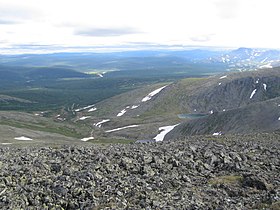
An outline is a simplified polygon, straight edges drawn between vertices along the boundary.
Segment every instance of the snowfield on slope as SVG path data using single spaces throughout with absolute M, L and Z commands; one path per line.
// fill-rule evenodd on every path
M 102 124 L 103 124 L 110 121 L 110 119 L 107 119 L 103 120 L 95 124 L 93 124 L 97 127 L 101 128 Z
M 162 87 L 155 90 L 150 93 L 145 97 L 142 99 L 142 102 L 145 102 L 151 100 L 153 96 L 157 95 L 159 93 L 166 87 L 168 86 L 166 85 Z
M 76 109 L 74 111 L 78 112 L 91 108 L 95 106 L 94 104 L 92 105 L 88 105 L 88 106 Z
M 255 94 L 257 90 L 258 89 L 254 89 L 251 94 L 250 97 L 251 100 Z
M 222 76 L 218 79 L 223 79 L 227 77 L 227 75 L 223 76 Z
M 124 110 L 120 110 L 122 111 L 118 113 L 117 116 L 118 117 L 122 116 L 126 113 L 126 109 L 122 109 Z
M 97 108 L 95 107 L 90 109 L 89 108 L 88 112 L 92 112 L 97 110 Z
M 163 141 L 166 134 L 173 130 L 177 125 L 180 125 L 178 124 L 170 126 L 164 126 L 159 128 L 160 133 L 155 137 L 153 138 L 156 142 L 161 141 Z
M 14 139 L 16 140 L 25 141 L 29 141 L 33 140 L 33 139 L 23 136 L 19 137 L 15 137 Z
M 84 117 L 80 117 L 79 120 L 84 120 L 90 118 L 92 116 L 82 116 Z
M 83 138 L 80 140 L 85 142 L 87 141 L 92 140 L 95 138 L 93 137 L 86 137 L 88 138 Z
M 132 128 L 139 127 L 139 125 L 130 125 L 128 126 L 122 127 L 110 130 L 106 131 L 106 133 L 109 133 L 121 130 L 129 128 Z

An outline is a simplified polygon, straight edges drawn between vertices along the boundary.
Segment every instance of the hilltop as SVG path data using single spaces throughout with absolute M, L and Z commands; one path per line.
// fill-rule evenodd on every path
M 5 209 L 45 209 L 50 208 L 63 209 L 190 209 L 279 209 L 280 205 L 279 200 L 280 193 L 279 176 L 280 171 L 279 158 L 279 135 L 271 134 L 264 134 L 260 135 L 234 135 L 213 137 L 209 136 L 201 136 L 189 137 L 175 141 L 157 142 L 159 143 L 102 146 L 95 145 L 77 146 L 36 147 L 12 148 L 4 147 L 0 148 L 0 159 L 1 175 L 0 186 L 0 208 Z

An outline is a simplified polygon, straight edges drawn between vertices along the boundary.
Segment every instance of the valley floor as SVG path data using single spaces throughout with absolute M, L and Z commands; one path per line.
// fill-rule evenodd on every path
M 278 134 L 253 134 L 251 135 L 214 136 L 196 136 L 174 141 L 143 144 L 113 145 L 103 146 L 99 145 L 42 147 L 12 147 L 8 146 L 0 148 L 0 209 L 7 209 L 143 209 L 279 209 L 280 205 L 280 139 Z

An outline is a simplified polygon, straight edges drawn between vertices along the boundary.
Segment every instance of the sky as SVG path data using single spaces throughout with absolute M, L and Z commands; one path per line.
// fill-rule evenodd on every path
M 165 48 L 176 49 L 201 46 L 234 48 L 243 47 L 268 48 L 280 48 L 280 32 L 278 28 L 280 17 L 280 0 L 275 0 L 0 0 L 0 54 L 11 53 L 73 51 L 117 51 L 123 49 L 144 49 Z

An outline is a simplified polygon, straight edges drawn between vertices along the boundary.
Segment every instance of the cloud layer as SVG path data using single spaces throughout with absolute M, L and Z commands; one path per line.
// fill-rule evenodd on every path
M 35 10 L 29 7 L 12 5 L 10 4 L 1 4 L 0 2 L 0 24 L 14 24 L 21 23 L 27 20 L 34 20 L 32 19 L 37 18 L 42 15 L 41 14 L 38 10 Z
M 136 47 L 142 45 L 153 47 L 158 45 L 163 46 L 186 46 L 195 45 L 227 47 L 267 47 L 280 48 L 279 40 L 280 32 L 277 28 L 277 22 L 280 18 L 279 10 L 280 6 L 280 0 L 249 0 L 245 1 L 237 0 L 151 0 L 104 0 L 100 1 L 88 0 L 77 1 L 61 0 L 0 0 L 0 38 L 7 41 L 0 43 L 0 51 L 5 47 L 11 47 L 26 49 L 48 48 L 48 46 L 62 46 L 68 48 L 78 47 L 119 46 L 132 45 Z M 31 43 L 36 45 L 24 46 Z
M 84 28 L 78 29 L 73 33 L 76 35 L 86 36 L 99 37 L 106 37 L 121 36 L 131 34 L 141 33 L 140 32 L 133 28 L 125 27 L 122 28 Z

